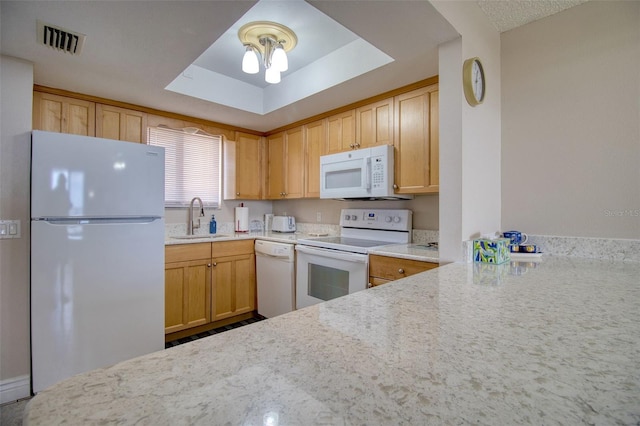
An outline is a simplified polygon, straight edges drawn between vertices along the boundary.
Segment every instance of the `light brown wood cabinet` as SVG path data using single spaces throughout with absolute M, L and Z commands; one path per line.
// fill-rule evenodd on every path
M 302 198 L 304 187 L 304 157 L 305 153 L 304 148 L 303 128 L 301 126 L 269 136 L 267 140 L 268 150 L 268 184 L 267 199 Z
M 326 120 L 319 120 L 304 126 L 305 160 L 305 179 L 304 198 L 319 198 L 320 194 L 320 156 L 326 154 L 327 149 L 326 144 Z
M 356 120 L 355 111 L 354 109 L 328 117 L 327 122 L 328 133 L 327 134 L 327 154 L 335 153 L 357 148 L 355 138 Z
M 217 321 L 254 311 L 256 307 L 256 288 L 254 240 L 241 240 L 241 241 L 212 242 L 212 306 L 211 321 Z
M 245 200 L 258 200 L 262 198 L 262 189 L 264 180 L 263 163 L 263 147 L 264 143 L 262 137 L 255 135 L 237 132 L 235 137 L 236 141 L 224 141 L 224 173 L 225 177 L 224 186 L 224 200 L 231 200 L 238 199 Z
M 403 278 L 438 267 L 438 263 L 424 262 L 415 260 L 398 258 L 371 254 L 369 257 L 369 282 L 372 287 L 383 284 Z
M 206 324 L 210 321 L 211 313 L 211 243 L 199 243 L 197 244 L 174 245 L 165 247 L 165 334 L 171 333 Z
M 142 112 L 103 104 L 96 104 L 96 136 L 109 139 L 133 142 L 138 143 L 146 143 L 147 137 L 147 114 Z
M 355 142 L 356 148 L 364 148 L 382 145 L 393 145 L 394 139 L 394 98 L 389 98 L 355 109 L 356 123 L 356 129 Z
M 173 333 L 206 325 L 210 323 L 252 313 L 256 308 L 256 288 L 254 240 L 240 240 L 205 243 L 171 245 L 165 246 L 165 334 Z
M 66 133 L 88 136 L 95 136 L 95 114 L 96 108 L 95 103 L 78 99 L 46 93 L 38 92 L 34 92 L 33 103 L 33 129 L 53 132 Z
M 439 138 L 438 115 L 438 85 L 436 84 L 395 96 L 395 131 L 394 144 L 396 148 L 395 157 L 395 192 L 402 194 L 414 194 L 435 193 L 439 192 Z

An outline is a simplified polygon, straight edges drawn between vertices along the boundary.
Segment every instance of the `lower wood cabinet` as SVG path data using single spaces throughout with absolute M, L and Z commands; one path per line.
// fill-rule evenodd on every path
M 383 284 L 403 278 L 438 267 L 438 263 L 425 262 L 421 261 L 384 256 L 371 254 L 369 257 L 369 282 L 371 287 Z
M 254 240 L 243 240 L 238 241 L 218 242 L 212 243 L 212 307 L 211 321 L 217 321 L 256 310 L 256 288 Z
M 211 243 L 165 246 L 165 334 L 171 333 L 206 324 L 210 322 L 211 312 Z
M 218 321 L 253 312 L 256 308 L 256 289 L 254 240 L 225 241 L 224 242 L 171 245 L 165 247 L 165 335 L 205 325 Z

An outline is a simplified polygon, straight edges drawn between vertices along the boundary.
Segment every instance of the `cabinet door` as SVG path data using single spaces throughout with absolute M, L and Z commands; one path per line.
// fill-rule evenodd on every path
M 259 136 L 237 132 L 235 136 L 237 141 L 224 141 L 224 174 L 225 178 L 224 187 L 224 199 L 261 200 L 263 177 L 262 155 L 263 139 Z
M 212 311 L 211 320 L 216 321 L 253 311 L 256 306 L 256 284 L 255 269 L 254 240 L 242 240 L 238 241 L 218 242 L 212 244 L 212 263 L 213 267 L 212 288 Z
M 216 321 L 228 318 L 255 310 L 256 302 L 255 260 L 253 253 L 233 256 L 213 258 L 212 301 L 213 308 L 211 320 Z
M 356 109 L 356 148 L 363 148 L 384 145 L 393 145 L 394 135 L 394 125 L 393 127 L 394 116 L 393 112 L 394 108 L 394 101 L 392 97 L 378 102 L 361 107 Z
M 434 128 L 431 116 L 432 109 L 437 108 L 437 85 L 433 85 L 400 95 L 395 98 L 395 183 L 396 193 L 404 193 L 413 194 L 438 192 L 437 163 L 438 141 L 437 126 Z
M 256 308 L 256 284 L 255 257 L 252 253 L 237 258 L 235 262 L 235 314 L 237 315 L 254 311 Z
M 33 129 L 39 130 L 88 136 L 95 136 L 95 104 L 92 102 L 61 96 L 39 92 L 34 92 L 33 107 Z
M 132 110 L 101 104 L 96 104 L 96 136 L 110 139 L 126 141 L 138 143 L 146 143 L 147 119 L 147 114 L 139 111 Z
M 350 110 L 343 113 L 332 116 L 327 119 L 328 132 L 327 141 L 328 153 L 333 153 L 340 152 L 355 148 L 355 110 Z
M 305 184 L 304 197 L 309 198 L 319 198 L 320 194 L 320 156 L 326 154 L 326 120 L 320 120 L 304 126 L 304 134 L 306 155 L 305 156 Z
M 304 148 L 303 127 L 297 127 L 286 132 L 285 155 L 286 173 L 284 197 L 289 199 L 294 198 L 302 198 L 304 187 Z
M 281 199 L 285 193 L 285 168 L 283 163 L 285 156 L 285 133 L 283 132 L 270 136 L 267 141 L 268 147 L 268 182 L 267 199 Z
M 211 265 L 209 259 L 170 263 L 165 265 L 165 334 L 182 330 L 208 323 L 211 313 Z

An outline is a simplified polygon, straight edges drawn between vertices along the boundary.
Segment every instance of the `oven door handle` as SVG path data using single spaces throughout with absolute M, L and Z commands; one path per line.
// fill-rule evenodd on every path
M 334 250 L 307 246 L 301 245 L 296 245 L 295 250 L 306 254 L 319 256 L 333 259 L 368 264 L 368 255 Z

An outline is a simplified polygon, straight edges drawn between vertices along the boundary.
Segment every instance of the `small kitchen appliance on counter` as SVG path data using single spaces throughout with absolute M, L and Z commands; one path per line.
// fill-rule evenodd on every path
M 275 232 L 281 232 L 286 233 L 291 232 L 295 232 L 296 228 L 295 217 L 291 216 L 273 216 L 272 229 Z

